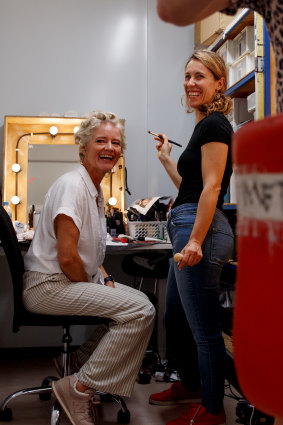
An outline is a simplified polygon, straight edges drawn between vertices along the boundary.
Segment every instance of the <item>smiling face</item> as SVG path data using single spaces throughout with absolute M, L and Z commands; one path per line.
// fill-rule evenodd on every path
M 185 71 L 185 76 L 184 87 L 188 106 L 194 109 L 198 118 L 198 110 L 202 105 L 211 103 L 215 97 L 216 93 L 222 89 L 224 83 L 224 79 L 223 77 L 218 80 L 216 80 L 213 74 L 202 62 L 198 60 L 192 59 L 187 65 Z
M 105 122 L 98 127 L 94 129 L 92 137 L 88 144 L 82 148 L 84 156 L 83 164 L 87 170 L 96 186 L 98 186 L 106 173 L 112 169 L 118 160 L 121 154 L 121 137 L 120 130 L 113 124 L 109 122 Z

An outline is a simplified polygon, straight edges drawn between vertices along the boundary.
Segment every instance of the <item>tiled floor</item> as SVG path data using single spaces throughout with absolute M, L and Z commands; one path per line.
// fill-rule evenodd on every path
M 57 375 L 51 359 L 39 358 L 40 359 L 6 360 L 0 361 L 0 403 L 8 395 L 14 391 L 21 389 L 40 385 L 43 378 L 49 375 Z M 158 392 L 168 388 L 168 384 L 161 382 L 157 382 L 152 378 L 150 384 L 146 385 L 136 384 L 131 398 L 125 400 L 131 413 L 131 425 L 165 425 L 167 421 L 179 416 L 182 406 L 169 406 L 165 407 L 149 405 L 148 400 L 149 395 L 154 392 Z M 37 395 L 29 395 L 20 397 L 11 401 L 9 405 L 13 411 L 13 419 L 10 425 L 46 425 L 50 424 L 50 414 L 53 397 L 51 401 L 40 401 Z M 113 425 L 117 423 L 117 413 L 120 407 L 114 402 L 104 403 L 99 407 L 99 419 L 96 424 L 103 425 Z M 235 411 L 237 402 L 231 398 L 225 397 L 225 407 L 227 418 L 227 425 L 236 425 L 236 416 Z M 59 425 L 66 425 L 71 424 L 63 414 Z M 226 394 L 230 394 L 229 389 Z

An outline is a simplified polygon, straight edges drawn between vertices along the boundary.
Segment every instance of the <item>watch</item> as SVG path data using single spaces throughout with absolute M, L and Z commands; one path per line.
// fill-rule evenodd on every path
M 104 278 L 104 284 L 105 284 L 110 281 L 116 282 L 115 281 L 112 275 L 108 275 L 108 276 Z

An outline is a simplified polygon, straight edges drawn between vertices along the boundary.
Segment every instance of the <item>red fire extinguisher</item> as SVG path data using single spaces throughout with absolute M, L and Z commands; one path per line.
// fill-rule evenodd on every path
M 236 174 L 236 183 L 238 214 L 237 223 L 237 240 L 238 264 L 233 332 L 235 364 L 239 383 L 247 399 L 260 410 L 273 416 L 283 417 L 282 385 L 283 379 L 283 114 L 271 117 L 245 125 L 234 135 L 232 150 Z

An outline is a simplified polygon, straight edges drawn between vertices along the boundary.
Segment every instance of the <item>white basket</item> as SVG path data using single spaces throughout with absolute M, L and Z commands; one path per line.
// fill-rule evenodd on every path
M 254 112 L 256 108 L 256 93 L 255 92 L 251 93 L 248 97 L 247 95 L 247 108 L 249 112 Z
M 244 55 L 239 59 L 236 60 L 230 68 L 229 73 L 229 81 L 231 85 L 233 85 L 239 81 L 249 73 L 255 69 L 255 56 L 253 51 L 252 53 L 248 53 Z
M 233 39 L 234 47 L 234 59 L 236 60 L 245 54 L 250 53 L 255 49 L 255 36 L 254 27 L 252 26 L 247 26 Z
M 221 56 L 227 66 L 232 64 L 234 60 L 234 47 L 233 40 L 228 40 L 215 52 L 220 56 Z
M 228 119 L 233 127 L 237 126 L 240 124 L 254 119 L 254 118 L 253 114 L 248 111 L 247 102 L 247 98 L 233 98 L 232 101 L 232 108 L 230 112 L 227 116 Z
M 138 222 L 129 221 L 127 225 L 128 229 L 128 234 L 132 237 L 136 239 L 140 237 L 147 237 L 160 239 L 169 241 L 169 238 L 166 227 L 166 221 L 159 222 L 157 221 L 150 221 L 146 222 L 136 221 Z

